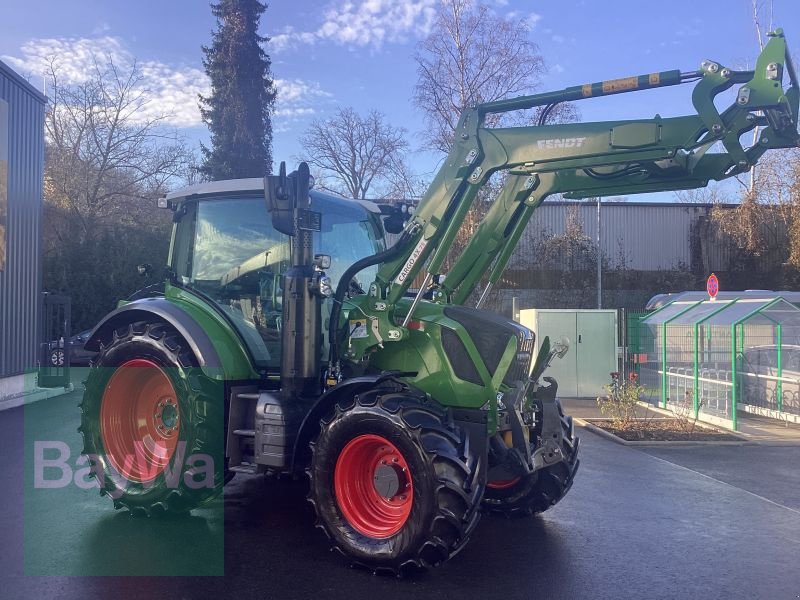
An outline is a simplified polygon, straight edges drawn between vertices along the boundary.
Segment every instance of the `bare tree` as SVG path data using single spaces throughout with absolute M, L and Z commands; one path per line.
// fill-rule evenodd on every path
M 761 24 L 760 14 L 762 9 L 762 3 L 758 0 L 751 0 L 753 25 L 755 29 L 759 50 L 763 52 L 764 46 L 764 41 L 765 33 Z M 752 165 L 750 169 L 750 174 L 749 189 L 752 194 L 756 183 L 756 166 Z M 768 31 L 772 29 L 773 13 L 773 1 L 769 0 L 769 27 Z M 756 144 L 758 140 L 760 132 L 760 128 L 756 126 L 753 131 L 752 143 Z
M 150 200 L 165 192 L 170 184 L 183 178 L 192 160 L 192 154 L 177 133 L 167 130 L 163 124 L 168 115 L 159 112 L 150 104 L 149 91 L 143 87 L 140 70 L 135 63 L 124 68 L 114 64 L 110 57 L 103 59 L 95 57 L 94 68 L 83 83 L 62 84 L 57 57 L 51 60 L 47 76 L 50 101 L 45 120 L 46 136 L 45 197 L 49 204 L 69 211 L 86 233 L 101 220 L 129 221 L 145 199 Z
M 303 158 L 313 168 L 318 187 L 357 199 L 399 197 L 412 197 L 418 195 L 419 187 L 404 160 L 403 154 L 408 148 L 405 128 L 390 125 L 383 114 L 373 109 L 363 117 L 350 107 L 340 108 L 331 118 L 324 120 L 314 120 L 300 140 L 303 150 Z
M 507 19 L 495 14 L 484 4 L 475 5 L 472 0 L 442 0 L 431 33 L 421 43 L 415 57 L 418 67 L 418 77 L 413 100 L 424 113 L 428 125 L 427 141 L 431 147 L 446 153 L 452 144 L 454 128 L 463 109 L 472 105 L 530 92 L 537 85 L 544 70 L 544 63 L 537 46 L 529 37 L 529 27 L 525 21 Z
M 45 190 L 43 279 L 46 289 L 71 295 L 73 325 L 78 330 L 92 326 L 121 299 L 144 284 L 134 268 L 138 263 L 163 264 L 169 243 L 169 215 L 155 209 L 154 199 L 174 184 L 185 180 L 192 163 L 193 154 L 179 135 L 166 127 L 166 116 L 153 105 L 136 64 L 120 65 L 105 57 L 95 57 L 93 67 L 83 81 L 65 83 L 57 57 L 51 60 L 48 76 L 49 103 L 45 120 Z
M 717 208 L 712 214 L 721 231 L 731 237 L 738 248 L 755 257 L 773 256 L 776 261 L 800 269 L 800 149 L 789 149 L 776 152 L 770 152 L 761 158 L 752 189 L 742 190 L 739 205 L 735 210 L 724 210 Z

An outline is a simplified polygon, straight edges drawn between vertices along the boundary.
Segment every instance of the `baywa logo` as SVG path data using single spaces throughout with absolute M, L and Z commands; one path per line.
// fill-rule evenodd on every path
M 190 489 L 213 488 L 215 477 L 213 457 L 206 454 L 191 454 L 185 461 L 186 442 L 178 442 L 175 452 L 174 460 L 162 470 L 156 470 L 148 464 L 146 456 L 147 451 L 143 443 L 137 442 L 135 448 L 135 455 L 127 455 L 123 461 L 122 471 L 130 471 L 132 467 L 137 466 L 140 472 L 145 474 L 142 481 L 133 482 L 114 472 L 114 469 L 104 470 L 104 457 L 92 454 L 78 456 L 70 466 L 70 448 L 66 443 L 59 441 L 34 441 L 34 489 L 54 489 L 63 488 L 73 484 L 82 489 L 104 488 L 113 499 L 119 499 L 131 485 L 148 488 L 163 480 L 157 475 L 163 472 L 163 479 L 168 488 L 177 489 L 182 483 Z M 114 486 L 106 486 L 106 476 L 110 479 Z

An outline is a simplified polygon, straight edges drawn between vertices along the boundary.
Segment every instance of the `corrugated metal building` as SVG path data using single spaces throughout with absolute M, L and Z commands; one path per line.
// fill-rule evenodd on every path
M 705 236 L 702 257 L 708 271 L 727 269 L 731 257 L 729 241 L 710 228 L 705 232 L 699 231 L 710 222 L 713 205 L 705 204 L 603 201 L 600 208 L 601 227 L 600 244 L 603 256 L 610 268 L 625 268 L 638 271 L 672 270 L 689 267 L 698 256 L 692 256 L 692 232 Z M 555 201 L 545 203 L 535 211 L 530 223 L 509 266 L 511 269 L 530 255 L 531 245 L 545 236 L 563 234 L 571 211 L 575 213 L 578 221 L 587 237 L 593 242 L 597 239 L 597 204 L 593 201 Z M 735 208 L 735 205 L 717 205 L 723 208 Z
M 602 254 L 609 268 L 624 268 L 637 271 L 652 271 L 682 269 L 690 266 L 698 259 L 703 261 L 705 270 L 713 271 L 727 270 L 731 260 L 731 241 L 720 234 L 716 228 L 710 227 L 712 210 L 716 206 L 724 210 L 737 208 L 735 204 L 718 204 L 614 201 L 604 200 L 600 206 Z M 593 244 L 597 238 L 597 205 L 595 201 L 547 201 L 535 211 L 509 263 L 508 268 L 531 268 L 534 246 L 546 237 L 562 235 L 566 229 L 570 213 L 574 212 L 584 234 Z M 699 238 L 703 243 L 703 248 L 693 248 L 692 237 Z M 387 242 L 391 245 L 399 239 L 399 235 L 387 235 Z
M 42 287 L 41 254 L 41 232 L 44 156 L 44 120 L 46 97 L 2 62 L 0 62 L 0 398 L 7 394 L 21 391 L 22 373 L 36 367 L 40 340 L 41 322 L 40 302 Z
M 713 216 L 714 209 L 733 210 L 738 205 L 666 202 L 616 201 L 605 199 L 600 208 L 601 227 L 600 244 L 603 268 L 603 306 L 639 309 L 655 294 L 680 289 L 702 288 L 705 276 L 712 272 L 725 275 L 725 284 L 740 289 L 761 285 L 740 281 L 743 270 L 738 262 L 741 257 L 732 239 L 722 233 Z M 570 256 L 541 252 L 546 248 L 553 248 L 551 240 L 564 235 L 571 218 L 583 240 L 582 245 L 596 255 L 598 211 L 596 201 L 567 201 L 549 200 L 536 210 L 508 264 L 505 274 L 488 298 L 487 306 L 508 313 L 513 298 L 517 298 L 521 307 L 554 308 L 596 308 L 596 267 Z M 779 250 L 785 247 L 786 227 L 769 233 L 775 238 L 773 246 Z M 581 282 L 564 282 L 566 272 L 581 274 Z M 766 264 L 781 263 L 775 257 L 764 255 L 762 261 Z M 735 269 L 740 275 L 736 281 L 727 276 Z M 391 244 L 400 236 L 388 236 Z

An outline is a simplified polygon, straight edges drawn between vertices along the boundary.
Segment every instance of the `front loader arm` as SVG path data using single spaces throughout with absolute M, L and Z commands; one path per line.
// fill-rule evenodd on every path
M 567 132 L 562 139 L 586 139 L 581 145 L 593 147 L 597 152 L 560 151 L 539 161 L 523 144 L 513 143 L 521 133 L 517 130 L 492 130 L 504 146 L 514 148 L 509 152 L 512 169 L 504 187 L 478 228 L 470 243 L 452 265 L 435 297 L 441 301 L 464 304 L 483 276 L 489 277 L 478 307 L 501 275 L 534 210 L 548 195 L 560 193 L 569 199 L 699 188 L 706 186 L 710 180 L 721 180 L 746 171 L 770 148 L 789 147 L 797 145 L 797 83 L 789 57 L 779 45 L 784 40 L 776 36 L 761 56 L 754 73 L 736 73 L 707 61 L 703 63 L 704 76 L 695 87 L 693 99 L 698 116 L 609 123 L 599 141 L 594 130 L 599 124 L 559 126 L 553 128 Z M 713 97 L 736 82 L 747 84 L 740 89 L 735 103 L 720 115 L 714 106 Z M 776 53 L 783 50 L 791 86 L 785 93 L 770 73 L 778 73 Z M 763 127 L 758 142 L 748 149 L 741 146 L 740 137 L 757 126 Z M 765 81 L 771 94 L 762 93 L 755 104 L 756 93 L 741 90 L 762 90 Z M 534 139 L 537 149 L 541 144 L 540 127 Z M 709 149 L 717 142 L 723 151 L 710 153 Z M 527 156 L 535 160 L 519 165 Z M 761 108 L 763 115 L 754 114 Z
M 375 294 L 394 306 L 424 266 L 427 284 L 440 269 L 479 189 L 497 170 L 509 170 L 516 175 L 541 177 L 554 171 L 572 184 L 546 190 L 547 194 L 566 192 L 578 197 L 701 187 L 711 179 L 719 180 L 747 171 L 767 149 L 797 146 L 798 84 L 782 32 L 778 29 L 764 49 L 754 71 L 737 72 L 710 61 L 704 61 L 699 71 L 688 73 L 670 71 L 574 87 L 565 90 L 478 105 L 462 114 L 450 154 L 407 226 L 407 246 L 398 258 L 381 266 L 375 284 Z M 551 125 L 547 126 L 488 129 L 482 126 L 486 115 L 599 96 L 678 84 L 692 80 L 698 81 L 692 96 L 697 115 L 673 118 Z M 469 264 L 502 227 L 506 241 L 519 239 L 505 230 L 516 213 L 515 226 L 523 226 L 523 213 L 529 218 L 533 211 L 519 209 L 506 198 L 487 218 L 461 256 Z M 741 84 L 735 103 L 721 114 L 714 105 L 714 97 L 736 84 Z M 468 269 L 456 262 L 457 276 L 447 281 L 445 292 L 451 295 L 468 278 Z M 757 126 L 764 126 L 757 145 L 745 150 L 739 138 Z M 545 198 L 544 188 L 537 194 L 528 203 L 536 204 Z M 705 157 L 710 148 L 718 144 L 725 151 Z M 781 84 L 785 72 L 789 74 L 790 86 L 785 92 Z M 495 245 L 496 252 L 511 255 Z M 459 293 L 456 298 L 463 299 L 469 294 Z M 509 190 L 507 197 L 520 196 Z
M 435 276 L 439 274 L 479 189 L 498 171 L 509 171 L 505 187 L 433 295 L 434 301 L 464 303 L 481 279 L 488 274 L 490 284 L 498 280 L 536 207 L 548 196 L 557 192 L 574 198 L 695 188 L 748 171 L 768 149 L 798 146 L 798 83 L 782 31 L 777 29 L 759 57 L 754 71 L 737 72 L 711 61 L 704 61 L 697 72 L 669 71 L 572 87 L 564 90 L 477 105 L 462 112 L 451 151 L 404 230 L 399 247 L 381 265 L 367 295 L 346 301 L 353 315 L 370 321 L 370 335 L 357 339 L 347 335 L 345 358 L 360 362 L 384 342 L 403 340 L 415 308 Z M 485 115 L 541 107 L 547 109 L 560 102 L 681 84 L 697 81 L 692 98 L 697 115 L 676 117 L 503 128 L 484 128 Z M 394 315 L 398 302 L 424 268 L 424 281 L 410 306 L 403 302 L 400 315 Z M 735 85 L 739 85 L 735 102 L 720 113 L 713 99 Z M 739 140 L 756 127 L 762 127 L 758 143 L 746 149 Z M 783 88 L 784 75 L 788 75 L 788 89 Z

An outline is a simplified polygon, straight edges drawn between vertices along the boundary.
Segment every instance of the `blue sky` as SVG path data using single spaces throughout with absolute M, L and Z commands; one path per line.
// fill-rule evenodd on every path
M 338 106 L 353 106 L 362 113 L 374 107 L 386 114 L 390 123 L 407 128 L 412 148 L 421 146 L 422 116 L 410 100 L 416 79 L 415 44 L 425 35 L 430 24 L 430 12 L 437 0 L 273 0 L 262 19 L 261 33 L 273 38 L 268 47 L 280 93 L 275 120 L 274 157 L 291 163 L 300 150 L 296 141 L 312 119 L 329 117 Z M 537 91 L 611 78 L 675 68 L 694 71 L 705 57 L 734 68 L 746 68 L 759 50 L 751 18 L 751 0 L 653 1 L 613 0 L 483 0 L 499 14 L 532 23 L 530 36 L 538 45 L 549 69 Z M 208 43 L 215 24 L 205 0 L 68 0 L 4 0 L 0 57 L 41 87 L 38 75 L 44 55 L 56 53 L 67 72 L 78 78 L 92 51 L 140 61 L 160 108 L 174 112 L 173 124 L 195 141 L 208 139 L 196 108 L 195 95 L 208 87 L 202 71 L 200 45 Z M 668 116 L 691 111 L 689 86 L 578 102 L 583 120 Z M 774 24 L 785 28 L 791 48 L 800 49 L 800 1 L 774 0 Z M 409 160 L 419 174 L 429 174 L 437 167 L 437 155 L 416 151 Z

